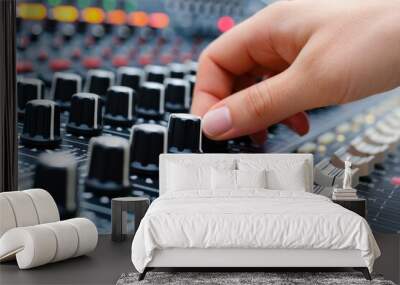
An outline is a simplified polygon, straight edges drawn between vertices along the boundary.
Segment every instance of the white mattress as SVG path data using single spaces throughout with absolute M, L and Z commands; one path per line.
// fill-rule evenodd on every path
M 332 202 L 328 198 L 318 195 L 304 192 L 250 189 L 231 192 L 225 191 L 218 197 L 204 195 L 200 197 L 198 191 L 188 191 L 167 193 L 153 202 L 141 223 L 132 243 L 132 261 L 137 271 L 142 272 L 153 258 L 155 250 L 174 248 L 196 248 L 200 249 L 215 248 L 278 249 L 334 249 L 359 250 L 366 265 L 371 272 L 374 261 L 380 254 L 379 249 L 367 223 L 362 217 Z

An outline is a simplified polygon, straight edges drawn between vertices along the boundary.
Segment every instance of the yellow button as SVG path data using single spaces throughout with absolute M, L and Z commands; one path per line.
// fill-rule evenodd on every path
M 73 6 L 67 5 L 60 5 L 62 6 L 57 6 L 53 8 L 52 13 L 55 20 L 62 22 L 74 22 L 78 20 L 79 14 L 78 10 Z
M 346 139 L 345 135 L 341 134 L 338 134 L 336 138 L 337 141 L 340 142 L 344 142 Z
M 17 6 L 17 13 L 22 19 L 29 20 L 41 20 L 45 19 L 47 15 L 47 11 L 46 7 L 42 4 L 36 3 L 19 3 Z
M 349 123 L 343 123 L 339 125 L 336 129 L 337 132 L 340 133 L 346 133 L 351 131 L 351 124 Z
M 95 7 L 87 7 L 89 8 L 85 8 L 82 12 L 82 16 L 83 20 L 89 23 L 94 24 L 99 24 L 105 21 L 105 14 L 103 10 L 101 8 Z
M 317 147 L 318 146 L 314 143 L 312 142 L 308 142 L 304 144 L 297 149 L 297 152 L 300 153 L 314 153 L 316 151 Z
M 319 136 L 317 140 L 319 144 L 326 145 L 330 144 L 334 142 L 336 137 L 335 133 L 331 132 L 326 132 L 328 133 L 325 133 L 320 136 Z
M 375 124 L 376 118 L 373 114 L 369 114 L 365 116 L 365 123 L 369 125 L 372 125 L 374 122 Z
M 324 145 L 319 145 L 318 148 L 318 152 L 321 154 L 325 154 L 327 150 L 327 147 Z

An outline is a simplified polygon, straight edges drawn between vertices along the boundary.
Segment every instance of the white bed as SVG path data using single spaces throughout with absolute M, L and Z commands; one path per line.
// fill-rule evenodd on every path
M 364 269 L 363 273 L 367 278 L 372 270 L 374 260 L 381 254 L 367 223 L 362 217 L 334 203 L 325 197 L 311 193 L 313 182 L 313 160 L 311 155 L 285 154 L 166 154 L 160 156 L 160 197 L 153 202 L 141 223 L 132 243 L 132 262 L 143 278 L 147 270 L 156 267 L 310 267 L 352 267 Z M 258 169 L 268 169 L 268 180 L 274 189 L 256 188 L 228 188 L 215 188 L 215 182 L 208 183 L 208 179 L 215 179 L 214 174 L 210 175 L 207 171 L 209 167 L 233 173 L 232 169 L 238 169 L 251 178 L 248 183 L 253 183 L 252 176 L 261 173 Z M 194 169 L 198 171 L 193 177 L 189 172 Z M 302 173 L 297 169 L 299 165 L 303 167 Z M 281 187 L 291 187 L 292 189 L 278 189 Z M 239 183 L 238 173 L 235 182 Z

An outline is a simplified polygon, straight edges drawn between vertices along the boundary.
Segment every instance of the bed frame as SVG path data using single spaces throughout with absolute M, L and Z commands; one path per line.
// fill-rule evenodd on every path
M 206 249 L 184 248 L 171 248 L 169 249 L 156 250 L 152 260 L 145 269 L 139 276 L 139 280 L 143 280 L 147 272 L 156 268 L 208 268 L 212 269 L 221 268 L 229 268 L 235 271 L 246 271 L 246 269 L 279 268 L 299 268 L 352 268 L 362 272 L 367 281 L 372 279 L 359 250 L 299 249 L 264 249 L 212 248 Z M 166 168 L 167 161 L 178 161 L 184 159 L 189 159 L 203 160 L 208 163 L 212 163 L 213 160 L 224 159 L 236 159 L 253 157 L 259 159 L 287 159 L 304 160 L 308 169 L 308 179 L 307 191 L 312 193 L 313 183 L 313 156 L 310 154 L 162 154 L 160 157 L 160 195 L 164 194 L 167 190 L 165 187 L 168 178 L 166 174 Z
M 156 250 L 152 260 L 145 269 L 139 276 L 138 280 L 143 280 L 147 272 L 157 268 L 208 268 L 206 269 L 228 268 L 243 272 L 247 269 L 280 268 L 284 268 L 290 271 L 290 268 L 341 268 L 346 267 L 361 271 L 367 280 L 372 279 L 359 250 L 330 250 L 308 249 L 239 249 L 235 248 L 229 249 L 196 249 L 170 248 L 172 249 Z

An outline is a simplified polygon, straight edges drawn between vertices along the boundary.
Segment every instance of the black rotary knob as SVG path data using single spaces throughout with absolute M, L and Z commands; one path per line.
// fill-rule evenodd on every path
M 169 118 L 168 129 L 168 144 L 167 151 L 170 153 L 198 153 L 202 152 L 201 147 L 202 144 L 201 139 L 201 121 L 200 117 L 194 115 L 186 114 L 171 114 Z
M 137 91 L 144 80 L 144 71 L 141 69 L 133 67 L 120 67 L 117 72 L 117 82 L 119 85 L 129 87 Z
M 100 96 L 105 96 L 107 91 L 110 86 L 114 85 L 114 75 L 112 72 L 105 70 L 97 69 L 93 69 L 95 70 L 90 70 L 88 71 L 84 90 L 87 92 L 96 94 Z
M 147 65 L 144 70 L 145 70 L 146 77 L 146 81 L 151 82 L 163 83 L 165 79 L 169 77 L 169 71 L 167 67 L 156 65 Z
M 169 78 L 165 80 L 165 111 L 173 113 L 178 113 L 187 112 L 190 107 L 190 86 L 188 82 L 182 79 Z
M 63 152 L 53 152 L 51 153 L 44 153 L 39 156 L 38 161 L 36 165 L 34 177 L 34 187 L 44 189 L 49 192 L 54 199 L 58 207 L 62 219 L 65 219 L 75 217 L 79 208 L 79 201 L 77 185 L 78 175 L 77 160 L 70 154 Z
M 192 75 L 196 75 L 197 72 L 198 64 L 196 61 L 187 61 L 186 64 L 188 71 L 188 73 Z
M 102 101 L 98 95 L 91 93 L 83 93 L 78 93 L 72 96 L 71 103 L 69 121 L 66 128 L 68 132 L 78 136 L 92 136 L 99 135 L 102 131 L 103 126 L 102 121 Z
M 26 108 L 24 120 L 23 131 L 20 139 L 22 144 L 30 147 L 47 148 L 52 148 L 57 146 L 61 142 L 60 129 L 60 110 L 58 105 L 54 101 L 43 99 L 30 100 L 26 105 Z
M 59 72 L 54 75 L 52 83 L 51 91 L 51 95 L 54 101 L 59 105 L 62 110 L 70 109 L 70 105 L 71 97 L 76 93 L 81 92 L 82 84 L 82 79 L 80 75 L 72 73 Z
M 190 88 L 190 98 L 194 97 L 193 96 L 194 88 L 196 80 L 196 76 L 194 75 L 186 75 L 185 78 L 185 80 L 189 82 Z
M 141 124 L 132 126 L 130 140 L 130 167 L 132 173 L 146 175 L 157 178 L 159 166 L 159 155 L 166 151 L 167 130 L 164 126 L 153 124 Z
M 43 81 L 38 79 L 30 78 L 20 78 L 17 82 L 17 107 L 18 117 L 21 121 L 23 118 L 25 113 L 25 109 L 27 102 L 36 99 L 40 99 L 44 98 L 44 93 L 45 89 Z
M 164 113 L 164 87 L 162 84 L 153 82 L 145 82 L 139 90 L 137 98 L 136 109 L 137 116 L 145 119 L 152 120 L 160 120 Z
M 169 77 L 183 79 L 185 76 L 189 71 L 188 66 L 184 64 L 178 63 L 170 63 L 168 66 L 168 68 L 170 72 Z
M 104 118 L 104 122 L 112 125 L 119 126 L 127 127 L 132 125 L 134 121 L 134 116 L 135 98 L 136 92 L 131 88 L 123 86 L 114 86 L 109 88 L 107 92 L 107 97 L 105 108 Z
M 111 136 L 101 136 L 92 138 L 89 143 L 88 173 L 85 182 L 85 190 L 99 196 L 105 196 L 114 197 L 129 194 L 130 187 L 129 178 L 129 144 L 128 140 L 119 137 Z

